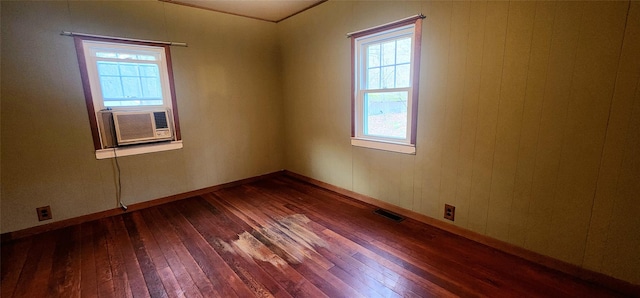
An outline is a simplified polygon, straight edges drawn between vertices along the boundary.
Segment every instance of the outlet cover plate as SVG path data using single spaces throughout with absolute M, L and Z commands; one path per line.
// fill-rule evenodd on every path
M 52 219 L 52 215 L 50 206 L 46 206 L 42 207 L 36 208 L 39 221 L 49 220 Z
M 455 217 L 455 206 L 445 204 L 444 213 L 444 218 L 449 220 L 454 221 Z

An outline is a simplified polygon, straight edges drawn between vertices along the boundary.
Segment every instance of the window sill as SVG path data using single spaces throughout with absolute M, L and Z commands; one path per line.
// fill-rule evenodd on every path
M 411 154 L 415 155 L 416 150 L 414 145 L 403 144 L 397 143 L 378 141 L 362 139 L 352 138 L 351 141 L 352 146 L 363 147 L 367 148 L 387 151 L 406 154 Z
M 156 152 L 172 150 L 184 148 L 183 147 L 182 141 L 174 141 L 166 143 L 159 143 L 139 145 L 130 146 L 122 147 L 115 148 L 115 155 L 113 148 L 96 150 L 96 159 L 101 159 L 114 158 L 116 153 L 118 157 L 134 155 Z

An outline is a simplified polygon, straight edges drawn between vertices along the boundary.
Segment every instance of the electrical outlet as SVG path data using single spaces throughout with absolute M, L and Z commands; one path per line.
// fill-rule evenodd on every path
M 455 217 L 455 206 L 445 204 L 444 213 L 444 218 L 449 220 L 454 221 Z
M 49 220 L 52 219 L 52 215 L 50 206 L 46 206 L 42 207 L 36 208 L 38 216 L 39 221 Z

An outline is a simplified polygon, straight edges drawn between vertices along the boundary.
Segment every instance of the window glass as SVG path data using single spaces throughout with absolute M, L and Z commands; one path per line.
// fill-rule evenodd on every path
M 398 65 L 396 68 L 396 77 L 395 86 L 399 88 L 405 87 L 409 87 L 410 85 L 410 64 L 401 64 L 403 65 Z
M 407 109 L 408 91 L 402 91 L 400 92 L 373 92 L 365 94 L 365 112 L 364 135 L 376 136 L 400 139 L 407 139 Z
M 405 63 L 410 63 L 411 53 L 411 38 L 405 38 L 397 40 L 397 49 L 396 47 L 397 55 L 396 53 L 397 61 L 398 64 Z

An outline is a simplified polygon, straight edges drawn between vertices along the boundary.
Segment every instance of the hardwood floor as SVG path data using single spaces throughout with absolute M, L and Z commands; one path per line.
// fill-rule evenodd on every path
M 461 296 L 520 297 L 524 296 L 613 297 L 621 295 L 608 289 L 599 287 L 410 219 L 398 223 L 373 213 L 374 207 L 317 187 L 283 176 L 217 191 L 201 196 L 69 227 L 13 241 L 2 245 L 1 274 L 1 297 L 324 297 L 402 297 Z

